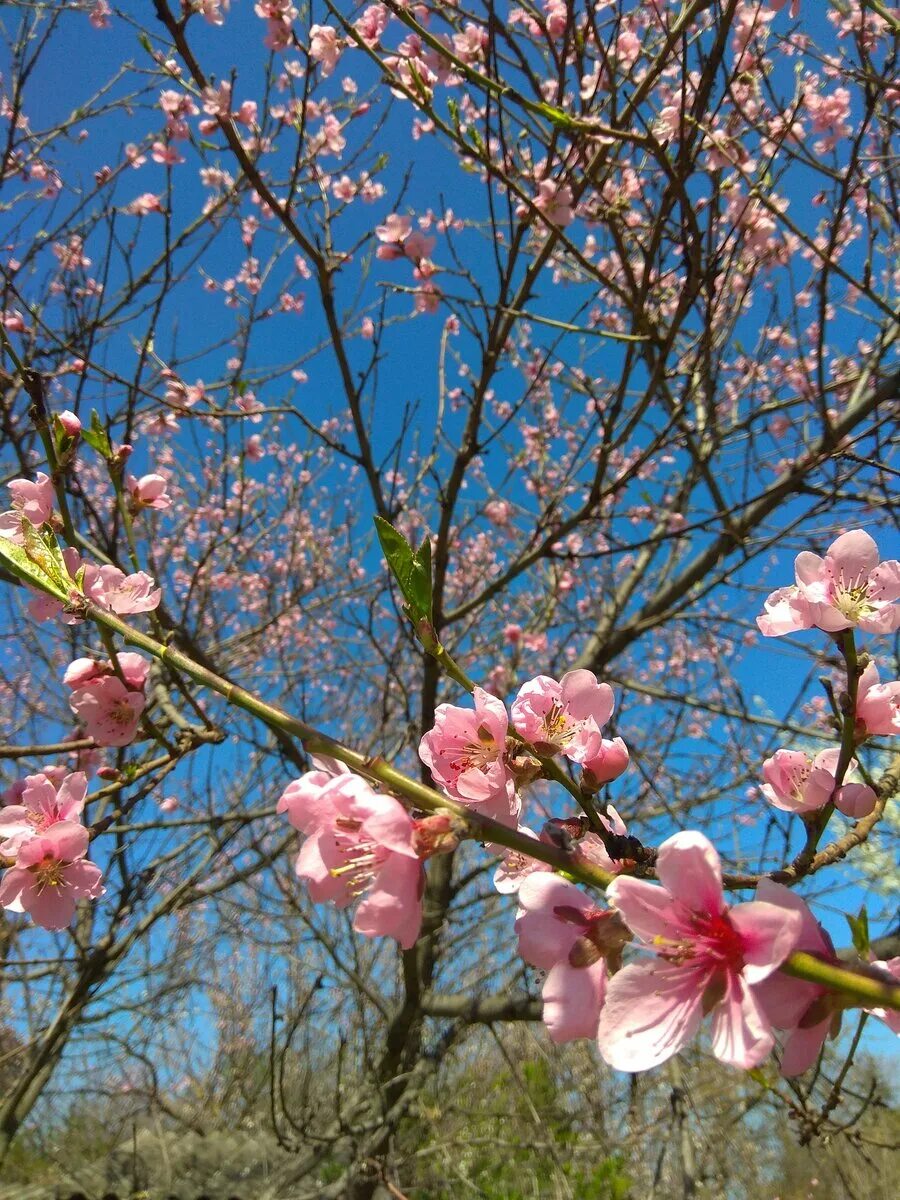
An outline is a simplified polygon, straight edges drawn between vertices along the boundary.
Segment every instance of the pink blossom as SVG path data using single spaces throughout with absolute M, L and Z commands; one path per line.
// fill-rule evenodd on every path
M 78 821 L 85 804 L 87 781 L 85 773 L 78 772 L 66 775 L 58 785 L 43 773 L 27 776 L 24 781 L 19 804 L 7 805 L 0 809 L 0 853 L 10 857 L 15 856 L 18 848 L 24 841 L 42 833 L 52 825 L 62 821 Z
M 103 609 L 121 614 L 149 611 L 158 607 L 162 591 L 154 586 L 154 581 L 142 571 L 127 576 L 119 569 L 109 564 L 98 567 L 89 563 L 83 563 L 75 548 L 68 547 L 61 553 L 72 583 L 68 597 L 73 611 L 67 611 L 65 621 L 69 624 L 78 623 L 82 618 L 78 610 L 79 601 L 86 599 Z M 63 603 L 43 593 L 37 593 L 28 606 L 30 614 L 37 620 L 48 620 L 65 611 Z M 82 571 L 80 591 L 74 582 Z
M 768 0 L 768 4 L 769 8 L 777 12 L 782 10 L 790 2 L 790 18 L 795 19 L 799 16 L 800 8 L 800 0 Z
M 123 211 L 130 215 L 143 216 L 155 212 L 161 213 L 163 210 L 160 196 L 146 191 L 124 206 Z M 133 161 L 132 165 L 136 165 Z
M 875 809 L 877 802 L 877 796 L 873 789 L 867 785 L 856 782 L 847 782 L 835 794 L 834 801 L 836 808 L 844 814 L 854 820 L 858 820 L 870 815 Z
M 127 143 L 124 149 L 125 156 L 132 168 L 137 169 L 146 163 L 146 156 L 142 155 L 137 145 L 133 143 Z
M 782 1039 L 781 1074 L 788 1077 L 803 1073 L 814 1063 L 827 1037 L 837 1035 L 840 1025 L 840 1012 L 831 1006 L 831 993 L 823 986 L 775 972 L 755 988 L 756 994 L 769 1020 L 776 1028 L 786 1031 Z M 836 963 L 837 959 L 831 940 L 816 920 L 801 897 L 784 886 L 764 878 L 757 887 L 756 900 L 799 914 L 802 929 L 794 949 L 813 954 L 827 962 Z
M 628 71 L 634 64 L 639 56 L 641 48 L 641 40 L 634 28 L 626 27 L 620 33 L 616 43 L 616 54 L 623 68 Z
M 761 787 L 764 796 L 773 806 L 787 812 L 800 813 L 816 811 L 833 799 L 836 807 L 847 815 L 856 819 L 867 815 L 874 809 L 877 799 L 873 790 L 865 785 L 854 782 L 845 783 L 838 788 L 835 774 L 840 756 L 839 748 L 832 748 L 822 751 L 813 758 L 803 752 L 780 749 L 763 764 L 763 774 L 766 781 Z M 858 766 L 852 758 L 847 767 L 847 774 Z
M 109 28 L 111 24 L 110 19 L 112 10 L 107 0 L 95 0 L 89 14 L 89 22 L 96 30 Z
M 856 714 L 857 726 L 861 726 L 865 736 L 876 735 L 892 736 L 900 734 L 900 680 L 880 684 L 878 669 L 874 662 L 869 662 L 862 674 L 858 683 Z
M 85 687 L 92 682 L 115 674 L 112 664 L 108 662 L 101 662 L 88 658 L 78 658 L 71 663 L 64 674 L 63 681 L 72 691 Z M 130 689 L 140 691 L 144 690 L 150 667 L 150 662 L 137 653 L 126 651 L 117 653 L 116 659 L 123 678 Z
M 15 865 L 6 871 L 0 883 L 0 905 L 13 910 L 28 912 L 37 924 L 49 931 L 65 928 L 74 916 L 76 901 L 82 898 L 96 898 L 103 894 L 102 873 L 98 867 L 85 859 L 89 840 L 88 831 L 82 825 L 69 821 L 63 821 L 49 827 L 44 833 L 29 840 L 20 847 Z
M 11 332 L 26 332 L 27 328 L 23 314 L 18 310 L 4 310 L 2 317 L 2 323 L 5 329 Z
M 374 791 L 363 778 L 344 772 L 333 774 L 328 770 L 316 770 L 289 784 L 278 803 L 278 812 L 286 812 L 292 825 L 307 835 L 296 863 L 297 875 L 307 880 L 313 902 L 331 901 L 343 909 L 362 896 L 352 925 L 363 936 L 393 936 L 406 950 L 416 942 L 421 924 L 421 897 L 424 880 L 423 867 L 414 847 L 415 832 L 412 819 L 396 798 Z
M 16 781 L 0 795 L 0 800 L 6 805 L 17 805 L 21 803 L 22 797 L 27 786 L 29 777 L 25 777 Z M 66 777 L 69 773 L 65 766 L 45 764 L 39 773 L 51 783 L 55 789 L 59 788 Z
M 256 102 L 252 100 L 245 100 L 232 115 L 235 122 L 246 126 L 251 129 L 257 124 L 258 118 L 258 107 Z
M 569 16 L 566 0 L 544 0 L 544 8 L 546 13 L 547 29 L 548 34 L 554 38 L 561 37 L 567 27 Z
M 561 754 L 581 763 L 586 754 L 598 755 L 601 729 L 611 717 L 614 706 L 614 694 L 609 684 L 600 684 L 592 672 L 582 669 L 566 673 L 559 682 L 541 674 L 522 686 L 512 706 L 512 718 L 515 729 L 543 755 Z
M 143 508 L 165 509 L 171 506 L 172 501 L 166 490 L 167 482 L 163 476 L 156 474 L 148 474 L 138 478 L 132 475 L 128 475 L 126 481 L 127 487 L 131 497 L 132 508 L 136 511 Z
M 155 587 L 153 578 L 141 571 L 126 576 L 120 569 L 105 563 L 99 569 L 103 593 L 103 602 L 112 612 L 122 615 L 151 611 L 158 607 L 161 596 L 161 589 Z
M 310 56 L 313 61 L 321 64 L 323 77 L 327 77 L 334 70 L 340 56 L 342 45 L 335 28 L 329 25 L 321 25 L 315 24 L 310 27 Z
M 367 46 L 373 48 L 378 45 L 381 35 L 387 26 L 391 15 L 382 3 L 377 3 L 367 7 L 360 18 L 354 23 L 354 29 Z
M 838 631 L 858 625 L 866 631 L 888 633 L 900 628 L 900 609 L 894 604 L 900 597 L 900 562 L 893 560 L 879 562 L 878 544 L 863 530 L 854 530 L 840 536 L 830 547 L 824 559 L 810 552 L 802 552 L 796 559 L 797 584 L 812 607 L 815 624 L 826 631 Z
M 476 687 L 473 693 L 475 710 L 444 704 L 437 706 L 434 726 L 420 741 L 419 756 L 431 772 L 436 784 L 449 795 L 465 803 L 477 806 L 479 810 L 508 824 L 512 823 L 518 809 L 513 778 L 506 761 L 507 712 L 501 700 Z
M 429 280 L 416 290 L 414 294 L 414 306 L 417 313 L 435 314 L 439 309 L 442 291 L 434 282 Z
M 559 1043 L 579 1038 L 595 1038 L 608 982 L 608 957 L 616 965 L 629 934 L 614 911 L 597 908 L 591 899 L 573 884 L 546 870 L 527 876 L 518 890 L 519 911 L 515 924 L 520 954 L 527 962 L 548 972 L 542 988 L 542 1019 L 553 1041 Z
M 814 811 L 823 807 L 830 799 L 835 787 L 834 773 L 840 754 L 839 749 L 827 749 L 812 758 L 804 752 L 780 749 L 763 764 L 763 776 L 766 781 L 760 789 L 769 803 L 783 811 L 798 813 Z
M 571 188 L 552 179 L 544 179 L 538 183 L 538 193 L 534 200 L 535 207 L 545 216 L 546 220 L 552 224 L 562 227 L 568 226 L 575 219 L 572 207 L 573 199 Z
M 376 236 L 381 243 L 376 252 L 376 257 L 382 260 L 391 261 L 405 256 L 402 244 L 411 232 L 411 218 L 394 213 L 390 213 L 384 223 L 376 226 Z
M 495 499 L 487 502 L 484 507 L 485 516 L 494 524 L 501 528 L 507 528 L 510 524 L 514 511 L 513 506 L 509 501 L 501 499 Z
M 83 565 L 80 554 L 72 547 L 68 547 L 62 551 L 63 561 L 71 581 L 69 592 L 69 598 L 74 604 L 84 596 L 98 603 L 103 595 L 98 571 L 95 567 L 85 567 L 81 591 L 76 587 L 75 580 Z M 64 604 L 54 597 L 33 589 L 29 589 L 33 594 L 27 605 L 29 614 L 37 621 L 43 621 L 51 619 L 65 612 L 64 620 L 68 624 L 78 624 L 82 619 L 76 611 L 66 612 Z
M 164 165 L 172 166 L 180 164 L 185 161 L 183 157 L 172 144 L 157 140 L 152 143 L 151 150 L 151 156 L 154 162 Z
M 539 859 L 533 858 L 521 851 L 502 846 L 492 844 L 487 847 L 489 851 L 498 853 L 502 859 L 493 876 L 493 882 L 497 891 L 502 894 L 509 894 L 517 892 L 527 876 L 536 871 L 550 871 L 549 867 Z M 539 841 L 538 836 L 526 826 L 520 825 L 516 828 L 519 834 Z
M 772 973 L 794 949 L 803 925 L 799 914 L 759 900 L 729 908 L 724 903 L 720 860 L 712 844 L 699 833 L 682 831 L 661 845 L 656 866 L 661 888 L 643 880 L 620 876 L 608 887 L 607 898 L 626 923 L 657 957 L 654 961 L 628 965 L 611 979 L 600 1021 L 598 1041 L 602 1057 L 616 1069 L 638 1072 L 660 1064 L 682 1049 L 697 1032 L 704 1014 L 713 1014 L 712 1049 L 719 1061 L 745 1068 L 757 1066 L 771 1050 L 774 1040 L 769 1022 L 753 988 Z
M 228 11 L 230 4 L 230 0 L 192 0 L 193 9 L 200 12 L 208 23 L 215 26 L 220 26 L 224 24 L 224 13 Z
M 116 676 L 110 675 L 94 679 L 73 691 L 69 703 L 88 736 L 101 746 L 124 746 L 133 741 L 145 704 L 144 692 L 130 689 Z
M 216 87 L 209 85 L 202 90 L 203 110 L 207 115 L 227 118 L 230 114 L 232 95 L 232 85 L 226 81 L 220 81 Z
M 810 552 L 802 552 L 795 560 L 795 585 L 772 593 L 766 602 L 766 613 L 756 619 L 761 631 L 769 637 L 816 626 L 828 632 L 837 632 L 858 626 L 867 632 L 890 633 L 900 628 L 900 609 L 895 603 L 900 597 L 900 562 L 891 559 L 880 563 L 877 543 L 863 530 L 853 530 L 843 534 L 833 542 L 824 558 Z
M 811 609 L 808 602 L 796 586 L 787 586 L 773 591 L 764 603 L 765 612 L 756 618 L 757 624 L 763 635 L 773 637 L 811 628 L 814 623 Z
M 32 481 L 22 478 L 11 481 L 8 485 L 12 498 L 12 510 L 0 515 L 0 535 L 19 544 L 23 544 L 22 517 L 26 518 L 33 526 L 39 526 L 49 521 L 53 511 L 55 496 L 53 485 L 49 477 L 42 472 L 38 472 L 36 480 Z
M 403 243 L 403 250 L 406 257 L 420 264 L 420 271 L 425 271 L 426 264 L 420 261 L 427 258 L 434 248 L 436 240 L 433 236 L 428 236 L 417 230 L 413 230 Z

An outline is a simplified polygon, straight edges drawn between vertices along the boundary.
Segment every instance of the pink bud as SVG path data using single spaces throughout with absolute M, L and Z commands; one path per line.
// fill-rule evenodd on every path
M 860 819 L 871 814 L 877 804 L 877 797 L 873 789 L 863 784 L 849 783 L 840 788 L 835 798 L 835 806 L 845 815 L 854 819 Z
M 75 414 L 68 410 L 65 410 L 57 416 L 59 421 L 66 434 L 73 438 L 79 437 L 82 427 L 81 422 Z
M 590 755 L 584 762 L 584 784 L 592 790 L 619 777 L 629 765 L 629 753 L 625 743 L 619 736 L 611 740 L 603 739 L 595 740 Z

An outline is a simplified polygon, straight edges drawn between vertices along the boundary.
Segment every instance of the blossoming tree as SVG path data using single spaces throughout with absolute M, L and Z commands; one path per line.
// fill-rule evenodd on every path
M 392 1140 L 426 1083 L 480 1025 L 541 1018 L 553 1042 L 590 1039 L 611 1071 L 656 1069 L 695 1042 L 775 1091 L 816 1064 L 848 1013 L 859 1035 L 869 1015 L 897 1033 L 900 996 L 897 938 L 874 939 L 860 907 L 900 784 L 900 688 L 891 654 L 900 621 L 895 515 L 897 366 L 897 9 L 869 0 L 800 5 L 749 0 L 512 5 L 239 3 L 155 0 L 138 14 L 97 3 L 11 9 L 3 87 L 2 414 L 8 498 L 0 526 L 8 650 L 3 667 L 8 788 L 0 817 L 8 1024 L 21 1039 L 0 1125 L 7 1150 L 56 1073 L 69 1071 L 99 1011 L 116 1031 L 143 987 L 148 1012 L 200 989 L 191 958 L 217 972 L 253 933 L 287 1028 L 319 1028 L 335 1107 L 279 1120 L 312 1182 L 327 1151 L 343 1164 L 327 1195 L 371 1196 L 392 1174 Z M 806 1132 L 829 1130 L 848 1060 L 830 1076 L 800 1085 Z M 144 1067 L 172 1050 L 164 1030 L 125 1035 L 126 1058 Z M 809 901 L 812 886 L 853 918 L 846 935 Z M 91 55 L 53 91 L 57 60 L 78 43 Z M 349 1027 L 355 1097 L 342 1094 Z

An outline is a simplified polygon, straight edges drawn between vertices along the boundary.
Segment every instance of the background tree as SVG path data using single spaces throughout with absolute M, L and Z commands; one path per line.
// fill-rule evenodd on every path
M 48 414 L 71 409 L 85 428 L 78 450 L 53 473 L 65 494 L 64 537 L 93 561 L 151 573 L 164 595 L 144 627 L 203 666 L 358 747 L 416 772 L 418 739 L 460 689 L 416 640 L 371 534 L 374 514 L 433 547 L 433 629 L 475 680 L 505 698 L 531 675 L 585 666 L 613 684 L 633 766 L 608 793 L 647 846 L 682 827 L 703 827 L 744 882 L 785 866 L 813 897 L 855 909 L 866 894 L 875 933 L 889 930 L 888 880 L 833 866 L 859 843 L 888 856 L 877 830 L 899 769 L 882 739 L 865 756 L 881 797 L 873 817 L 839 826 L 805 856 L 799 823 L 760 801 L 761 763 L 781 745 L 817 750 L 834 743 L 842 715 L 817 680 L 842 666 L 824 637 L 757 645 L 754 616 L 798 549 L 824 548 L 842 528 L 865 526 L 887 551 L 896 529 L 897 278 L 896 11 L 875 2 L 831 3 L 799 16 L 754 2 L 433 5 L 145 4 L 117 11 L 94 6 L 9 5 L 5 18 L 3 187 L 4 465 L 10 479 L 47 468 Z M 429 861 L 423 936 L 409 952 L 354 937 L 343 915 L 312 907 L 293 873 L 294 837 L 273 811 L 279 792 L 309 764 L 297 740 L 236 710 L 164 663 L 149 674 L 149 723 L 130 747 L 99 750 L 74 724 L 61 674 L 75 657 L 107 651 L 94 626 L 34 623 L 23 588 L 8 588 L 3 676 L 8 782 L 51 762 L 98 767 L 88 809 L 108 893 L 63 934 L 44 936 L 15 916 L 2 917 L 6 958 L 3 1138 L 65 1117 L 74 1092 L 139 1096 L 138 1110 L 174 1130 L 267 1126 L 288 1147 L 290 1187 L 360 1197 L 403 1182 L 433 1096 L 493 1062 L 492 1089 L 553 1148 L 529 1169 L 539 1191 L 654 1187 L 615 1143 L 641 1145 L 664 1109 L 685 1130 L 672 1081 L 612 1145 L 571 1140 L 565 1080 L 544 1078 L 541 1055 L 521 1061 L 520 1021 L 538 1019 L 538 982 L 511 944 L 511 904 L 492 890 L 489 859 L 469 845 Z M 170 505 L 147 507 L 129 476 L 163 475 Z M 839 1065 L 805 1093 L 800 1109 L 826 1110 Z M 559 816 L 561 790 L 536 784 L 529 803 Z M 482 1188 L 495 1166 L 454 1159 Z M 576 1084 L 591 1113 L 597 1075 L 584 1069 Z

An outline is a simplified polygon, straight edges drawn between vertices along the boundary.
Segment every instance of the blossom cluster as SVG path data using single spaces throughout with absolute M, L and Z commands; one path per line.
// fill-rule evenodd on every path
M 68 625 L 82 621 L 81 603 L 86 599 L 103 610 L 122 616 L 156 610 L 160 602 L 161 590 L 145 571 L 127 574 L 110 562 L 98 565 L 85 561 L 75 547 L 69 546 L 60 552 L 66 576 L 69 600 L 65 603 L 42 591 L 31 589 L 33 597 L 28 606 L 29 614 L 37 620 L 48 620 L 60 615 Z M 35 481 L 22 478 L 12 480 L 8 485 L 12 498 L 11 508 L 0 514 L 0 537 L 17 546 L 27 547 L 34 532 L 44 527 L 52 532 L 59 522 L 54 511 L 55 493 L 52 481 L 44 472 L 38 472 Z M 148 474 L 139 479 L 129 476 L 127 482 L 132 511 L 137 512 L 144 508 L 166 508 L 170 502 L 164 478 L 155 474 Z M 81 423 L 73 415 L 64 413 L 59 419 L 65 437 L 72 441 L 77 438 Z
M 66 670 L 63 681 L 70 690 L 69 704 L 86 736 L 91 737 L 98 746 L 121 747 L 133 742 L 146 703 L 145 688 L 150 666 L 148 661 L 136 653 L 123 652 L 116 655 L 116 663 L 83 658 L 73 661 Z
M 702 833 L 684 831 L 665 840 L 654 858 L 656 882 L 635 876 L 642 849 L 611 804 L 595 804 L 600 789 L 626 771 L 630 755 L 622 738 L 604 736 L 615 707 L 614 691 L 588 670 L 576 669 L 557 680 L 541 674 L 522 685 L 509 710 L 502 699 L 475 685 L 472 707 L 441 704 L 418 750 L 438 790 L 465 808 L 536 841 L 566 847 L 573 865 L 594 865 L 614 876 L 602 905 L 535 856 L 500 846 L 495 887 L 517 897 L 516 931 L 520 956 L 545 974 L 542 987 L 543 1019 L 554 1042 L 594 1037 L 605 1060 L 616 1069 L 638 1071 L 659 1065 L 685 1046 L 710 1016 L 712 1053 L 722 1062 L 744 1068 L 758 1066 L 781 1038 L 783 1074 L 797 1074 L 813 1064 L 826 1038 L 837 1032 L 846 999 L 822 986 L 793 980 L 779 970 L 797 949 L 837 965 L 831 941 L 801 898 L 779 883 L 763 877 L 751 902 L 726 905 L 720 856 Z M 331 761 L 289 785 L 278 806 L 307 837 L 297 862 L 297 873 L 308 880 L 313 900 L 332 900 L 342 908 L 362 897 L 353 926 L 361 933 L 393 935 L 406 948 L 416 939 L 421 919 L 422 857 L 455 846 L 450 818 L 443 818 L 448 841 L 440 846 L 431 826 L 440 816 L 415 821 L 397 802 Z M 797 585 L 771 595 L 759 623 L 763 633 L 778 634 L 816 626 L 834 635 L 855 627 L 883 633 L 898 628 L 898 563 L 880 563 L 876 545 L 862 530 L 840 536 L 823 559 L 808 552 L 797 557 Z M 816 754 L 782 748 L 763 764 L 762 797 L 777 809 L 804 816 L 832 806 L 853 819 L 870 815 L 878 801 L 870 785 L 847 779 L 860 765 L 843 744 Z M 881 684 L 874 661 L 853 661 L 847 686 L 855 707 L 845 716 L 853 748 L 873 735 L 899 732 L 900 682 Z M 580 770 L 574 787 L 588 815 L 548 820 L 539 836 L 522 823 L 524 791 L 538 777 L 560 780 L 557 756 Z M 869 965 L 882 979 L 900 978 L 900 959 Z M 396 225 L 382 239 L 400 255 L 409 229 Z M 636 942 L 637 960 L 625 962 L 625 949 Z M 896 1028 L 896 1015 L 872 1010 Z
M 44 772 L 26 777 L 10 803 L 0 808 L 0 858 L 11 862 L 0 881 L 0 906 L 15 912 L 27 912 L 37 924 L 48 930 L 60 930 L 71 922 L 78 899 L 96 899 L 104 893 L 101 869 L 86 858 L 90 834 L 81 820 L 86 800 L 87 778 L 83 772 L 67 773 L 48 768 Z
M 418 938 L 421 922 L 421 896 L 425 880 L 418 851 L 413 820 L 398 799 L 375 791 L 366 781 L 332 759 L 317 758 L 316 769 L 290 784 L 278 801 L 278 812 L 286 812 L 292 825 L 306 835 L 296 863 L 297 875 L 306 880 L 314 902 L 330 901 L 342 909 L 358 900 L 353 929 L 368 936 L 391 936 L 404 948 L 410 948 Z

